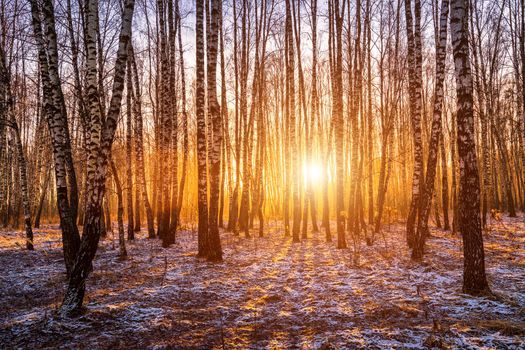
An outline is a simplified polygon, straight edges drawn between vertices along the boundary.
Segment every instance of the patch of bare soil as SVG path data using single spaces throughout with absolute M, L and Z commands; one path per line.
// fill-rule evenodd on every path
M 23 234 L 19 232 L 0 232 L 0 348 L 54 349 L 59 348 L 102 349 L 170 349 L 295 348 L 314 349 L 455 348 L 516 349 L 525 347 L 525 225 L 522 217 L 492 223 L 485 236 L 488 273 L 495 298 L 475 298 L 461 293 L 462 269 L 461 238 L 435 229 L 427 245 L 424 264 L 412 264 L 405 244 L 403 224 L 387 225 L 372 247 L 361 244 L 356 250 L 350 238 L 350 249 L 337 250 L 334 243 L 325 243 L 323 233 L 310 233 L 310 238 L 296 244 L 284 236 L 280 223 L 270 224 L 264 238 L 242 238 L 229 233 L 222 233 L 224 263 L 212 264 L 196 259 L 196 234 L 188 231 L 178 232 L 176 245 L 162 249 L 158 240 L 148 240 L 144 231 L 135 241 L 127 242 L 129 258 L 119 262 L 116 237 L 109 237 L 101 242 L 87 288 L 84 315 L 73 319 L 58 318 L 57 312 L 66 283 L 62 257 L 60 231 L 54 226 L 36 230 L 36 252 L 23 251 Z

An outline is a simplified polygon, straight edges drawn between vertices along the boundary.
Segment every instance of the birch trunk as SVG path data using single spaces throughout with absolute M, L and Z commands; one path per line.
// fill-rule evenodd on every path
M 439 30 L 439 38 L 436 44 L 436 75 L 434 97 L 433 116 L 429 146 L 426 176 L 424 176 L 425 181 L 421 195 L 419 207 L 419 212 L 417 229 L 414 237 L 413 248 L 411 258 L 416 261 L 421 261 L 423 257 L 425 240 L 428 235 L 428 223 L 431 205 L 434 194 L 436 172 L 440 140 L 442 133 L 442 111 L 444 95 L 444 91 L 443 87 L 445 75 L 446 49 L 447 39 L 447 29 L 449 6 L 448 0 L 442 0 Z
M 210 191 L 209 218 L 207 238 L 207 250 L 205 255 L 209 261 L 222 261 L 222 251 L 220 242 L 218 220 L 219 199 L 220 187 L 221 159 L 222 130 L 221 109 L 217 98 L 216 79 L 218 44 L 218 37 L 220 13 L 220 5 L 219 0 L 211 0 L 211 8 L 210 29 L 207 39 L 207 90 L 209 119 L 211 119 L 211 147 L 209 151 L 210 177 Z
M 422 134 L 421 125 L 422 103 L 422 64 L 421 41 L 421 31 L 420 27 L 421 15 L 421 4 L 420 0 L 414 0 L 414 21 L 412 15 L 412 0 L 405 0 L 405 12 L 407 32 L 408 48 L 409 91 L 411 120 L 411 124 L 413 133 L 414 163 L 412 187 L 412 196 L 407 223 L 407 242 L 410 248 L 414 245 L 415 226 L 420 199 L 421 189 L 424 182 L 423 175 L 423 170 Z
M 204 30 L 203 26 L 204 6 L 203 0 L 196 0 L 196 83 L 195 92 L 196 106 L 195 110 L 197 126 L 197 154 L 198 198 L 198 257 L 206 257 L 207 248 L 208 222 L 208 209 L 207 186 L 207 156 L 206 133 L 206 119 L 204 111 L 205 101 L 205 95 L 204 86 L 205 82 L 204 59 Z
M 143 123 L 141 98 L 142 94 L 141 93 L 139 77 L 133 47 L 130 41 L 130 59 L 132 63 L 132 69 L 134 81 L 135 91 L 133 95 L 133 109 L 135 129 L 136 166 L 138 174 L 138 179 L 139 183 L 137 185 L 140 189 L 141 196 L 146 210 L 147 225 L 148 233 L 148 238 L 155 238 L 153 213 L 148 196 L 148 191 L 146 181 L 144 162 L 143 130 Z
M 55 175 L 56 197 L 62 232 L 62 238 L 66 271 L 69 277 L 80 243 L 80 237 L 76 223 L 76 216 L 78 200 L 76 193 L 76 179 L 72 159 L 67 117 L 62 89 L 58 75 L 58 64 L 53 6 L 50 0 L 45 1 L 41 9 L 35 0 L 30 0 L 33 32 L 38 46 L 38 55 L 42 84 L 43 107 L 52 141 Z M 45 21 L 46 34 L 42 29 L 42 17 Z
M 128 221 L 127 232 L 127 240 L 134 240 L 133 192 L 132 158 L 132 84 L 131 63 L 128 59 L 127 65 L 126 96 L 126 170 L 126 184 L 127 190 L 126 194 L 127 216 Z M 120 186 L 120 181 L 113 179 L 118 189 L 117 182 Z M 118 176 L 117 172 L 113 172 L 114 176 Z
M 23 209 L 26 238 L 26 249 L 30 250 L 34 250 L 31 216 L 27 175 L 27 164 L 18 124 L 14 115 L 14 99 L 11 93 L 11 82 L 10 73 L 6 64 L 6 57 L 3 47 L 0 47 L 0 123 L 2 127 L 7 124 L 13 129 L 15 136 L 15 143 L 19 170 Z
M 464 257 L 463 292 L 475 295 L 483 294 L 489 292 L 489 288 L 485 272 L 484 253 L 480 213 L 480 186 L 476 155 L 476 143 L 474 131 L 473 84 L 470 64 L 469 49 L 467 0 L 451 0 L 451 16 L 450 21 L 455 69 L 457 97 L 457 143 L 459 159 L 460 180 L 460 187 L 458 199 L 458 227 L 463 239 Z
M 124 227 L 123 220 L 123 212 L 124 214 L 123 201 L 122 188 L 117 169 L 115 165 L 113 160 L 110 160 L 111 171 L 116 188 L 117 198 L 118 203 L 117 206 L 117 217 L 118 229 L 119 251 L 119 257 L 121 260 L 126 258 L 127 256 Z
M 179 186 L 179 190 L 177 210 L 177 215 L 178 225 L 180 222 L 180 212 L 182 207 L 184 191 L 186 181 L 189 146 L 188 123 L 188 117 L 186 107 L 186 89 L 185 70 L 183 48 L 182 44 L 181 23 L 181 19 L 178 0 L 175 0 L 175 7 L 178 29 L 178 35 L 179 53 L 181 76 L 181 88 L 182 110 L 183 147 L 182 145 L 183 155 L 180 184 Z
M 69 314 L 78 312 L 82 305 L 85 291 L 85 282 L 92 269 L 92 262 L 97 250 L 100 234 L 100 228 L 102 201 L 106 191 L 106 178 L 108 165 L 111 155 L 111 149 L 117 125 L 121 105 L 131 33 L 131 27 L 134 9 L 134 0 L 127 0 L 123 8 L 122 21 L 115 65 L 112 95 L 107 114 L 103 125 L 100 107 L 96 103 L 99 97 L 96 87 L 96 61 L 96 50 L 93 45 L 96 34 L 94 21 L 98 12 L 98 5 L 96 0 L 89 0 L 87 9 L 88 13 L 87 18 L 86 42 L 88 47 L 87 65 L 88 63 L 87 94 L 91 115 L 91 138 L 88 143 L 90 154 L 88 158 L 88 171 L 90 183 L 86 213 L 86 220 L 81 245 L 74 264 L 61 308 L 61 314 Z M 95 131 L 99 131 L 100 135 L 96 135 Z

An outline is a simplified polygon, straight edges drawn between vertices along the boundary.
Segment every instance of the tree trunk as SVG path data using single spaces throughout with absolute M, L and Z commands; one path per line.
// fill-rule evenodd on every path
M 132 92 L 132 84 L 131 63 L 129 59 L 127 64 L 126 99 L 126 108 L 127 106 L 126 115 L 126 185 L 127 189 L 126 193 L 128 226 L 127 227 L 127 240 L 134 240 L 134 227 L 133 204 L 133 188 L 132 165 Z M 120 186 L 120 181 L 114 179 L 116 187 L 117 185 L 117 181 Z M 116 171 L 113 172 L 115 177 Z
M 36 211 L 34 225 L 35 228 L 40 228 L 40 220 L 43 208 L 46 195 L 48 191 L 49 184 L 51 176 L 51 166 L 48 166 L 47 171 L 46 169 L 45 179 L 43 185 L 42 185 L 39 199 Z
M 0 88 L 0 124 L 4 124 L 9 123 L 13 130 L 15 135 L 15 139 L 17 158 L 19 169 L 20 183 L 22 198 L 26 239 L 26 248 L 29 250 L 34 250 L 30 205 L 28 189 L 27 172 L 27 164 L 18 124 L 14 115 L 14 100 L 11 94 L 11 78 L 6 63 L 6 59 L 3 47 L 0 47 L 0 84 L 2 85 Z
M 153 212 L 148 197 L 148 193 L 145 174 L 143 138 L 143 122 L 141 102 L 141 93 L 137 67 L 134 54 L 133 47 L 130 42 L 130 59 L 132 63 L 134 82 L 135 90 L 133 108 L 135 127 L 135 137 L 136 161 L 136 165 L 139 176 L 139 186 L 146 212 L 148 234 L 148 238 L 155 238 Z
M 161 68 L 160 87 L 160 124 L 161 128 L 160 133 L 160 168 L 159 187 L 161 191 L 158 198 L 159 210 L 158 236 L 161 238 L 163 247 L 167 247 L 174 242 L 174 235 L 170 231 L 171 196 L 170 165 L 170 161 L 171 149 L 170 145 L 172 125 L 171 115 L 173 114 L 173 96 L 171 96 L 172 88 L 171 74 L 170 55 L 171 50 L 168 41 L 166 30 L 164 0 L 157 0 L 159 20 L 160 50 L 160 64 Z M 171 21 L 168 20 L 168 24 L 171 28 Z M 168 17 L 172 13 L 168 10 Z
M 178 0 L 175 0 L 175 7 L 178 29 L 178 35 L 179 53 L 181 76 L 181 88 L 182 110 L 183 146 L 183 155 L 180 185 L 179 186 L 179 190 L 177 210 L 177 224 L 180 225 L 180 212 L 182 207 L 185 183 L 186 183 L 187 169 L 189 146 L 188 123 L 188 117 L 186 109 L 186 88 L 185 71 L 181 29 L 181 19 Z
M 414 165 L 412 187 L 412 198 L 407 221 L 407 242 L 409 247 L 413 247 L 416 233 L 414 228 L 416 221 L 422 186 L 424 182 L 423 171 L 422 133 L 421 126 L 422 104 L 422 63 L 421 40 L 421 31 L 420 27 L 421 17 L 421 4 L 420 0 L 414 0 L 414 23 L 413 23 L 411 6 L 412 0 L 405 0 L 405 11 L 407 32 L 408 48 L 409 91 L 410 103 L 411 123 L 413 134 L 414 156 Z
M 343 22 L 342 13 L 345 9 L 341 10 L 339 0 L 334 0 L 329 3 L 329 12 L 331 12 L 331 17 L 329 35 L 329 42 L 331 46 L 331 71 L 333 72 L 332 101 L 332 116 L 334 124 L 335 138 L 335 153 L 336 171 L 335 175 L 336 185 L 336 207 L 337 229 L 337 249 L 345 249 L 347 246 L 345 234 L 345 223 L 347 215 L 344 204 L 344 160 L 343 156 L 344 146 L 343 92 L 342 73 L 342 38 Z
M 207 34 L 207 83 L 208 111 L 211 122 L 211 148 L 209 152 L 210 176 L 210 191 L 209 218 L 207 240 L 207 248 L 205 255 L 209 261 L 222 261 L 222 251 L 220 242 L 218 222 L 219 197 L 220 187 L 222 130 L 221 109 L 217 98 L 216 83 L 217 58 L 218 48 L 218 35 L 220 19 L 220 0 L 211 0 L 211 11 L 210 26 L 210 30 Z
M 222 6 L 221 4 L 220 15 L 220 55 L 221 63 L 220 67 L 221 83 L 221 123 L 222 121 L 221 132 L 223 135 L 223 139 L 221 149 L 221 159 L 222 157 L 221 170 L 220 197 L 219 202 L 219 227 L 224 229 L 224 217 L 225 195 L 226 169 L 226 164 L 228 164 L 228 175 L 231 176 L 231 168 L 230 159 L 227 155 L 227 142 L 229 138 L 228 111 L 226 91 L 226 80 L 225 65 L 226 67 L 224 52 L 224 27 L 222 10 Z
M 441 158 L 442 180 L 442 208 L 443 212 L 444 224 L 443 229 L 447 231 L 451 230 L 450 229 L 449 216 L 449 201 L 447 165 L 447 160 L 444 143 L 445 141 L 443 137 L 445 135 L 442 133 L 441 139 L 440 150 Z
M 298 169 L 299 166 L 298 161 L 296 134 L 295 99 L 295 92 L 294 69 L 295 64 L 292 22 L 291 5 L 290 0 L 286 0 L 286 48 L 286 63 L 287 89 L 287 97 L 289 102 L 289 106 L 288 110 L 289 114 L 289 144 L 291 155 L 290 159 L 291 165 L 291 173 L 288 174 L 292 180 L 293 223 L 292 230 L 293 242 L 299 242 L 300 224 L 300 219 L 301 213 L 300 209 Z
M 473 86 L 470 66 L 469 49 L 467 0 L 451 0 L 451 16 L 450 20 L 456 77 L 457 103 L 457 121 L 458 131 L 457 143 L 460 165 L 460 192 L 458 197 L 459 205 L 458 212 L 459 216 L 458 221 L 459 230 L 463 237 L 464 255 L 463 292 L 470 294 L 477 295 L 489 292 L 485 271 L 483 242 L 481 226 L 480 209 L 480 188 L 476 154 L 476 143 L 474 131 L 473 102 Z
M 17 151 L 22 196 L 24 217 L 24 221 L 26 236 L 26 248 L 29 250 L 34 250 L 33 236 L 31 218 L 31 214 L 29 196 L 28 190 L 27 171 L 26 159 L 18 126 L 16 122 L 13 117 L 13 126 L 15 133 L 15 139 Z
M 120 182 L 117 170 L 113 160 L 110 160 L 111 171 L 113 176 L 113 179 L 115 183 L 118 203 L 117 214 L 118 229 L 119 249 L 119 259 L 125 259 L 127 255 L 125 239 L 125 236 L 123 220 L 123 214 L 124 210 L 123 205 L 123 199 L 121 182 Z
M 204 113 L 205 97 L 204 85 L 205 81 L 204 60 L 204 38 L 203 25 L 204 5 L 203 0 L 196 0 L 196 88 L 196 105 L 195 110 L 197 126 L 197 154 L 198 198 L 198 257 L 206 257 L 207 250 L 208 220 L 207 176 L 206 118 Z
M 169 245 L 175 242 L 175 238 L 178 224 L 178 212 L 177 208 L 178 198 L 178 118 L 176 98 L 176 46 L 177 32 L 178 28 L 175 22 L 173 0 L 168 0 L 168 35 L 169 69 L 170 113 L 170 126 L 168 144 L 168 148 L 170 152 L 170 160 L 171 164 L 170 169 L 171 176 L 170 187 L 167 192 L 171 194 L 171 202 L 167 209 L 169 218 L 169 227 L 166 236 L 166 241 L 163 245 Z
M 42 95 L 44 99 L 44 110 L 52 142 L 55 173 L 56 198 L 62 232 L 63 249 L 67 275 L 70 275 L 80 243 L 80 237 L 76 223 L 76 217 L 78 201 L 76 194 L 76 177 L 72 163 L 71 146 L 66 112 L 63 94 L 58 73 L 58 57 L 53 5 L 51 0 L 45 0 L 41 10 L 35 0 L 30 0 L 33 30 L 38 46 L 38 56 L 43 90 Z M 46 34 L 42 30 L 41 17 L 45 19 Z
M 419 213 L 417 229 L 414 237 L 413 248 L 411 258 L 416 261 L 422 261 L 424 250 L 425 239 L 428 234 L 428 223 L 432 200 L 434 196 L 435 181 L 440 140 L 442 133 L 442 111 L 444 95 L 444 91 L 443 87 L 445 75 L 446 49 L 447 39 L 447 29 L 449 6 L 448 0 L 442 0 L 439 30 L 439 38 L 436 43 L 436 75 L 434 96 L 433 117 L 432 123 L 426 174 L 424 177 L 425 181 L 421 195 L 419 206 Z
M 97 102 L 99 97 L 96 86 L 96 52 L 94 42 L 96 36 L 95 23 L 98 7 L 96 0 L 88 0 L 87 17 L 86 42 L 88 48 L 87 63 L 88 74 L 87 78 L 88 104 L 91 113 L 91 138 L 89 142 L 88 174 L 90 174 L 88 202 L 86 208 L 86 218 L 82 240 L 70 277 L 67 290 L 61 308 L 61 314 L 69 314 L 78 312 L 82 305 L 85 291 L 85 282 L 92 269 L 92 262 L 97 250 L 100 234 L 100 223 L 102 203 L 106 188 L 105 186 L 108 163 L 111 155 L 111 148 L 115 133 L 121 104 L 126 68 L 126 63 L 128 55 L 128 44 L 130 40 L 134 5 L 134 0 L 127 0 L 123 10 L 118 49 L 114 72 L 113 90 L 109 107 L 104 123 L 101 123 L 102 119 L 101 111 Z M 98 136 L 94 131 L 99 131 Z

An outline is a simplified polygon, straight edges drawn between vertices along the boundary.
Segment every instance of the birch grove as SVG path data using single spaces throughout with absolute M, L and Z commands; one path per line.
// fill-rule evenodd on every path
M 254 248 L 274 231 L 297 247 L 320 237 L 325 244 L 348 251 L 356 265 L 368 247 L 377 247 L 386 242 L 391 225 L 403 223 L 406 248 L 415 264 L 426 264 L 434 231 L 462 237 L 463 292 L 476 295 L 491 294 L 486 272 L 483 239 L 502 217 L 518 217 L 525 208 L 525 8 L 524 1 L 410 0 L 213 0 L 77 1 L 30 0 L 6 2 L 0 18 L 0 226 L 23 229 L 27 250 L 44 249 L 38 240 L 41 226 L 59 225 L 67 286 L 60 310 L 64 315 L 77 314 L 82 306 L 101 240 L 118 239 L 118 257 L 123 260 L 132 257 L 136 241 L 146 237 L 165 251 L 179 248 L 179 237 L 195 233 L 196 261 L 227 262 L 231 253 L 226 247 L 231 238 L 253 240 Z

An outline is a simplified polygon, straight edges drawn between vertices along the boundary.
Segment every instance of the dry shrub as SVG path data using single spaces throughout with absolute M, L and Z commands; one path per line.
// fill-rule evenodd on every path
M 508 320 L 481 320 L 477 322 L 478 327 L 493 330 L 491 331 L 496 331 L 503 335 L 508 336 L 525 336 L 525 322 L 516 321 Z

